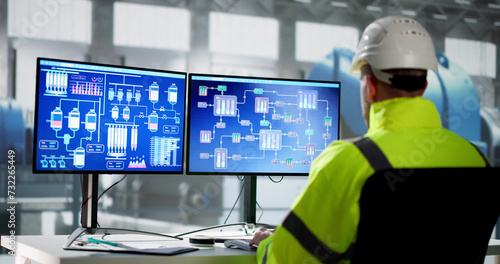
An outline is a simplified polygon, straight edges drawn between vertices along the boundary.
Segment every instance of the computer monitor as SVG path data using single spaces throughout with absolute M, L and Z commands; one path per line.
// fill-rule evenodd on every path
M 55 173 L 82 174 L 81 226 L 72 233 L 63 248 L 70 249 L 74 241 L 86 233 L 93 234 L 102 231 L 103 234 L 130 232 L 165 235 L 141 231 L 98 227 L 97 220 L 98 178 L 99 174 L 126 174 L 130 173 L 151 174 L 183 174 L 183 154 L 186 95 L 186 73 L 111 65 L 43 58 L 37 58 L 37 66 L 34 134 L 33 173 Z
M 42 58 L 37 59 L 37 75 L 34 130 L 34 150 L 33 173 L 91 173 L 95 174 L 156 173 L 183 173 L 183 151 L 185 112 L 185 95 L 186 73 L 90 63 Z
M 188 81 L 189 85 L 188 128 L 189 138 L 187 142 L 187 174 L 262 175 L 308 175 L 312 161 L 333 141 L 339 139 L 339 118 L 340 82 L 335 82 L 248 77 L 199 74 L 189 74 Z

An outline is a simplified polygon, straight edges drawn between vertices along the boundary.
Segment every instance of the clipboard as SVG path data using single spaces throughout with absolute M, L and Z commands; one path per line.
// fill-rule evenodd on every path
M 152 246 L 147 247 L 147 243 L 145 247 L 137 247 L 133 246 L 133 243 L 118 243 L 106 241 L 102 241 L 93 239 L 92 242 L 88 243 L 74 242 L 71 246 L 62 248 L 66 250 L 89 251 L 102 252 L 125 253 L 140 254 L 159 255 L 163 255 L 170 256 L 195 251 L 200 249 L 193 247 L 176 247 L 166 246 L 154 244 L 148 244 Z

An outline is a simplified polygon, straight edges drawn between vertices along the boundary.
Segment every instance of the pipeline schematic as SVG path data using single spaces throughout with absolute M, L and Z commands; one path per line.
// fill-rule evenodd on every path
M 340 87 L 338 83 L 325 83 L 301 81 L 287 81 L 283 80 L 200 76 L 190 76 L 190 101 L 189 122 L 188 173 L 262 173 L 303 174 L 308 173 L 313 159 L 334 140 L 338 139 L 338 130 Z
M 64 171 L 80 171 L 117 173 L 124 172 L 182 172 L 183 135 L 185 100 L 185 74 L 172 72 L 123 67 L 118 67 L 71 62 L 44 60 L 40 60 L 38 67 L 37 108 L 35 131 L 37 170 Z

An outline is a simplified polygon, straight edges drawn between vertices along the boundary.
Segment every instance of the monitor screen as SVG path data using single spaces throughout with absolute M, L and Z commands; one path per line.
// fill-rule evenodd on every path
M 183 173 L 183 153 L 186 73 L 69 61 L 40 58 L 37 61 L 37 75 L 34 132 L 34 154 L 33 171 L 40 173 L 54 172 L 85 173 Z
M 189 74 L 188 134 L 190 135 L 187 147 L 187 174 L 267 175 L 307 175 L 313 160 L 333 141 L 338 139 L 339 127 L 339 114 L 340 82 L 277 79 L 197 74 Z

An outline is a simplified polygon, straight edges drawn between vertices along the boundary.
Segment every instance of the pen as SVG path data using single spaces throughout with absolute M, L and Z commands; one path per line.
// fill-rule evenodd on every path
M 92 243 L 101 244 L 105 244 L 117 247 L 120 245 L 117 243 L 108 241 L 100 240 L 92 238 L 87 238 L 88 242 Z

